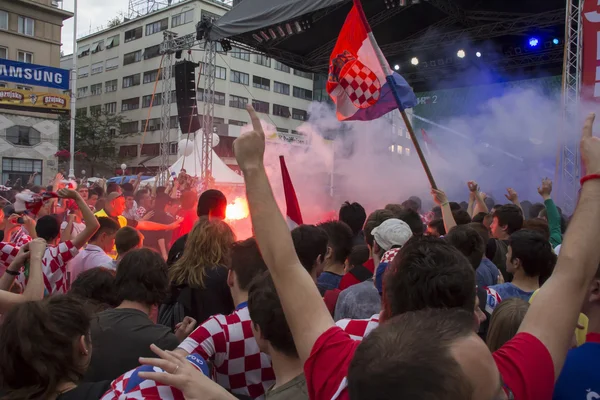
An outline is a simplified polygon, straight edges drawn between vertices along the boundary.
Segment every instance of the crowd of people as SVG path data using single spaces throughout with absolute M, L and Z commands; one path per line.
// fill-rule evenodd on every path
M 247 108 L 254 129 L 234 141 L 234 151 L 244 177 L 254 237 L 239 241 L 225 218 L 227 199 L 222 192 L 212 189 L 197 193 L 186 181 L 185 172 L 166 187 L 141 188 L 138 182 L 109 184 L 66 181 L 59 175 L 47 189 L 30 185 L 5 191 L 0 249 L 0 399 L 96 400 L 163 399 L 375 400 L 380 399 L 506 400 L 600 399 L 600 373 L 594 366 L 600 358 L 600 249 L 594 241 L 600 236 L 600 140 L 592 135 L 594 114 L 586 118 L 580 148 L 586 170 L 575 212 L 568 217 L 553 203 L 551 180 L 541 179 L 538 202 L 521 201 L 513 188 L 506 191 L 507 204 L 497 204 L 472 181 L 465 186 L 468 202 L 451 202 L 442 190 L 432 189 L 433 210 L 424 210 L 418 196 L 368 212 L 359 203 L 342 203 L 337 219 L 290 228 L 277 205 L 264 166 L 265 135 L 253 108 Z

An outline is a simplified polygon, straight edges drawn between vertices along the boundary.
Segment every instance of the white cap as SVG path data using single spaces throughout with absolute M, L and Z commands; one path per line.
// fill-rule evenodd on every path
M 394 246 L 403 246 L 412 236 L 412 231 L 407 223 L 399 219 L 388 219 L 377 227 L 373 229 L 371 233 L 379 246 L 386 251 L 391 249 Z

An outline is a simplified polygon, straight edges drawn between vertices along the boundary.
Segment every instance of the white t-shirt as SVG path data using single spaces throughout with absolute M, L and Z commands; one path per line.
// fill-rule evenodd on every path
M 88 243 L 68 264 L 68 269 L 70 272 L 70 282 L 73 283 L 79 274 L 93 268 L 102 267 L 113 269 L 113 259 L 104 252 L 100 247 Z
M 72 239 L 78 235 L 84 230 L 86 226 L 84 223 L 80 223 L 74 222 L 72 226 L 71 237 Z M 61 225 L 60 228 L 62 232 L 67 226 L 68 222 L 64 221 Z

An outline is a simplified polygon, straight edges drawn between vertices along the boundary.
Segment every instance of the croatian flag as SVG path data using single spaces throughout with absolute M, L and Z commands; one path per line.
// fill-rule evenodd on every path
M 336 106 L 338 120 L 374 120 L 397 108 L 404 109 L 414 107 L 418 102 L 412 89 L 403 77 L 392 71 L 376 42 L 361 5 L 360 0 L 354 0 L 354 5 L 347 17 L 330 58 L 330 65 L 326 89 Z M 388 77 L 394 84 L 399 96 L 400 105 L 396 100 L 388 81 Z
M 280 156 L 280 161 L 286 205 L 287 211 L 286 210 L 287 217 L 286 219 L 290 230 L 304 223 L 303 222 L 302 217 L 297 197 L 283 156 Z

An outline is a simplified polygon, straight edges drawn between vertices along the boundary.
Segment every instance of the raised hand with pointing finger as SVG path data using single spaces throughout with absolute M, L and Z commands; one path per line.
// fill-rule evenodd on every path
M 265 135 L 260 120 L 252 106 L 248 104 L 247 108 L 253 128 L 253 130 L 245 133 L 235 140 L 233 144 L 234 152 L 239 166 L 243 173 L 245 173 L 254 169 L 263 167 L 264 154 L 265 148 Z

